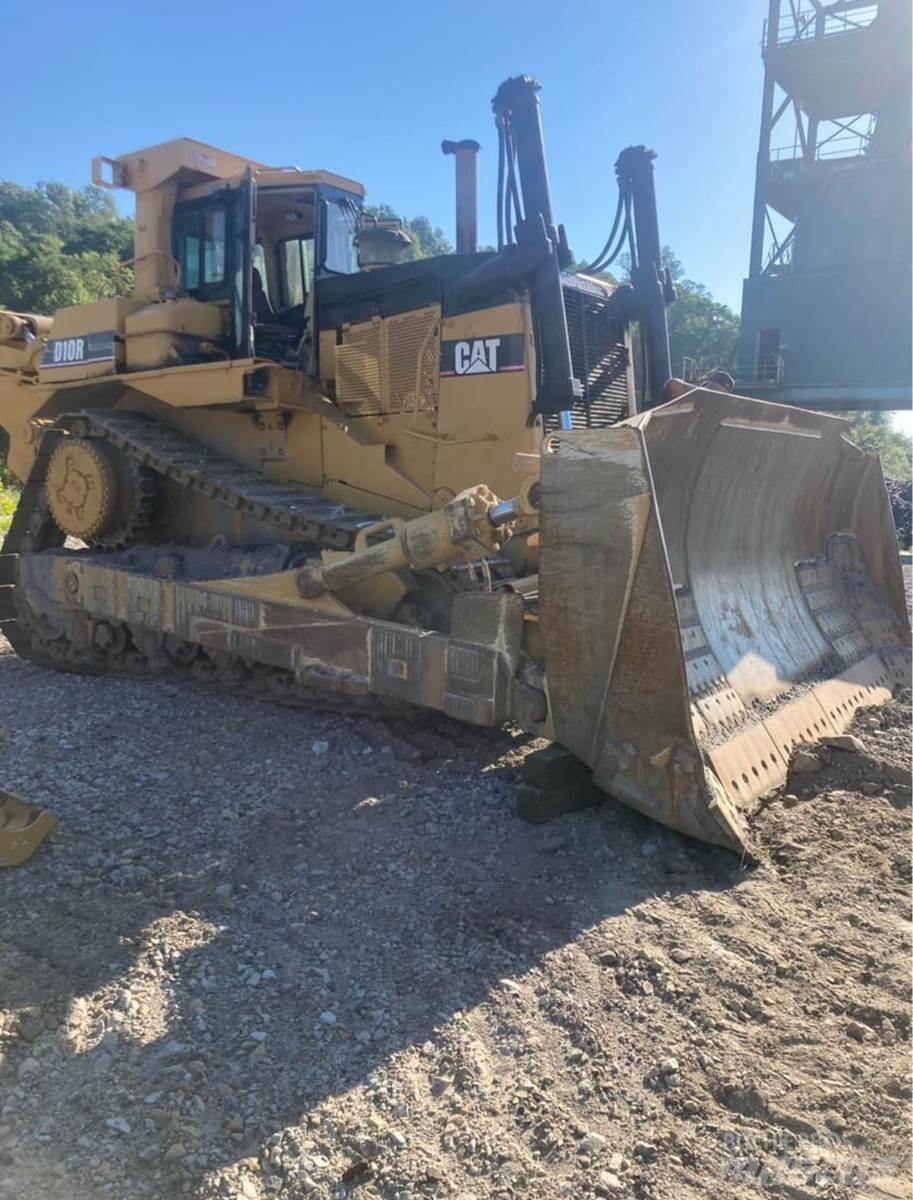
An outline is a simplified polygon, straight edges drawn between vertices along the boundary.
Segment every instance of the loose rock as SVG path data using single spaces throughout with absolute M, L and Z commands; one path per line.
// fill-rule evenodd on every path
M 610 1171 L 601 1171 L 596 1178 L 596 1188 L 597 1194 L 605 1196 L 611 1196 L 621 1193 L 626 1187 L 618 1175 Z
M 822 770 L 823 764 L 819 756 L 811 752 L 799 750 L 795 755 L 790 766 L 792 772 L 799 774 L 807 774 L 816 773 Z
M 595 1132 L 589 1132 L 583 1137 L 578 1145 L 578 1152 L 584 1154 L 592 1155 L 600 1152 L 605 1149 L 608 1143 L 605 1137 Z
M 866 1026 L 856 1021 L 852 1021 L 847 1025 L 846 1032 L 849 1037 L 859 1042 L 865 1042 L 874 1040 L 875 1035 L 873 1031 Z
M 847 752 L 864 753 L 866 748 L 864 743 L 859 737 L 848 734 L 825 736 L 821 740 L 822 744 L 832 748 Z

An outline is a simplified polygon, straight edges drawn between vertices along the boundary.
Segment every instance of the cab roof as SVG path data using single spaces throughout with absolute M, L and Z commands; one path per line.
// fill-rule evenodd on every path
M 176 139 L 120 156 L 114 159 L 103 157 L 92 159 L 92 179 L 97 185 L 111 189 L 123 188 L 136 192 L 148 191 L 174 180 L 185 186 L 239 178 L 249 170 L 255 172 L 259 186 L 303 186 L 321 184 L 336 187 L 363 196 L 366 190 L 359 182 L 325 171 L 304 171 L 297 168 L 271 166 L 186 137 Z

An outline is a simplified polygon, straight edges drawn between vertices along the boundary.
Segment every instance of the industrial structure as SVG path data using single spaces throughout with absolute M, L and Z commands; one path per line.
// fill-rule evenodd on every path
M 741 330 L 735 373 L 740 391 L 785 403 L 825 409 L 906 409 L 911 400 L 911 0 L 771 0 L 763 37 L 765 76 L 752 231 L 749 277 L 744 281 Z

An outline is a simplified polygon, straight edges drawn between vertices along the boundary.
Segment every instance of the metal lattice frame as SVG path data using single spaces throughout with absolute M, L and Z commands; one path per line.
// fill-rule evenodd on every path
M 785 219 L 778 213 L 780 229 L 767 199 L 772 165 L 788 162 L 809 163 L 836 157 L 860 157 L 871 150 L 875 126 L 874 114 L 864 113 L 843 120 L 831 119 L 820 121 L 803 111 L 797 99 L 786 92 L 776 79 L 767 54 L 775 47 L 830 37 L 867 27 L 876 17 L 879 4 L 864 0 L 770 0 L 769 14 L 764 27 L 763 41 L 765 76 L 752 231 L 750 275 L 779 274 L 791 269 L 796 230 L 790 222 L 784 232 L 782 224 Z M 774 132 L 783 129 L 785 140 L 775 147 Z

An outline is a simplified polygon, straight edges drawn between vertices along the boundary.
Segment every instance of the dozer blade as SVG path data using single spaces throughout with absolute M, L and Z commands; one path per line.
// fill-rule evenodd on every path
M 27 861 L 57 826 L 57 819 L 50 813 L 27 803 L 11 793 L 0 789 L 0 867 L 19 865 Z
M 682 833 L 740 850 L 750 847 L 749 819 L 761 796 L 784 783 L 793 748 L 845 729 L 857 708 L 887 701 L 896 685 L 910 686 L 909 629 L 897 544 L 879 461 L 852 445 L 839 418 L 695 388 L 683 397 L 610 429 L 555 434 L 543 447 L 540 597 L 549 697 L 556 738 L 591 767 L 596 783 L 610 794 Z

